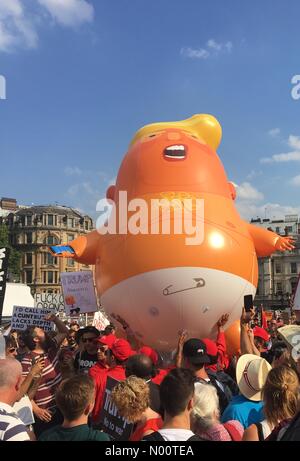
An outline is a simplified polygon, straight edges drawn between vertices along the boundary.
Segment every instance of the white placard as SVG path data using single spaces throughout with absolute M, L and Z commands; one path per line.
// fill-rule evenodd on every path
M 49 314 L 53 313 L 53 310 L 47 309 L 42 309 L 23 306 L 14 306 L 12 318 L 11 323 L 11 328 L 18 330 L 26 330 L 28 326 L 33 326 L 41 328 L 47 331 L 51 331 L 55 328 L 53 322 L 48 321 L 44 320 L 45 316 Z
M 79 314 L 99 311 L 96 298 L 92 271 L 79 271 L 77 272 L 65 272 L 60 274 L 64 297 L 65 309 L 67 315 L 74 316 L 78 316 Z
M 47 293 L 36 293 L 34 296 L 34 307 L 36 307 L 46 309 L 55 309 L 55 313 L 63 312 L 65 308 L 64 303 L 64 298 L 63 294 Z
M 106 326 L 110 323 L 108 319 L 106 318 L 102 312 L 98 311 L 99 312 L 95 312 L 93 322 L 93 326 L 99 330 L 100 331 L 104 330 Z

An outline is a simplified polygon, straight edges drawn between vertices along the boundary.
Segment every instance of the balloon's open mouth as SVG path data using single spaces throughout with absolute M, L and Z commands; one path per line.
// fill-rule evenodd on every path
M 179 160 L 185 159 L 186 155 L 186 149 L 184 145 L 173 145 L 164 149 L 164 157 L 168 159 Z

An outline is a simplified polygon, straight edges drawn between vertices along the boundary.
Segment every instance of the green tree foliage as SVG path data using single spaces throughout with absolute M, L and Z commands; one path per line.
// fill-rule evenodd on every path
M 10 249 L 9 266 L 8 273 L 9 271 L 9 277 L 10 279 L 19 280 L 20 278 L 20 271 L 21 253 L 14 248 L 12 246 L 9 242 L 9 232 L 7 227 L 5 224 L 1 224 L 3 225 L 0 225 L 0 247 L 5 247 Z

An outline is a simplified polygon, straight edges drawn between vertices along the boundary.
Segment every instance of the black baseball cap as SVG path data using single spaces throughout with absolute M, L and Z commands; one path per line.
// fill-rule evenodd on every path
M 207 349 L 205 343 L 199 339 L 195 338 L 190 339 L 184 343 L 183 350 L 183 355 L 190 360 L 191 363 L 196 365 L 201 364 L 209 364 L 210 362 L 210 358 L 207 353 Z

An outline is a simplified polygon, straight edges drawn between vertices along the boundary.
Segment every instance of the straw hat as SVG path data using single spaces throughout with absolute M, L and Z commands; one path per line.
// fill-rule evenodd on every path
M 268 373 L 272 368 L 270 364 L 264 359 L 256 355 L 250 354 L 245 354 L 240 357 L 237 363 L 236 370 L 236 374 L 237 382 L 240 392 L 248 399 L 252 401 L 262 401 L 262 389 L 266 381 Z

